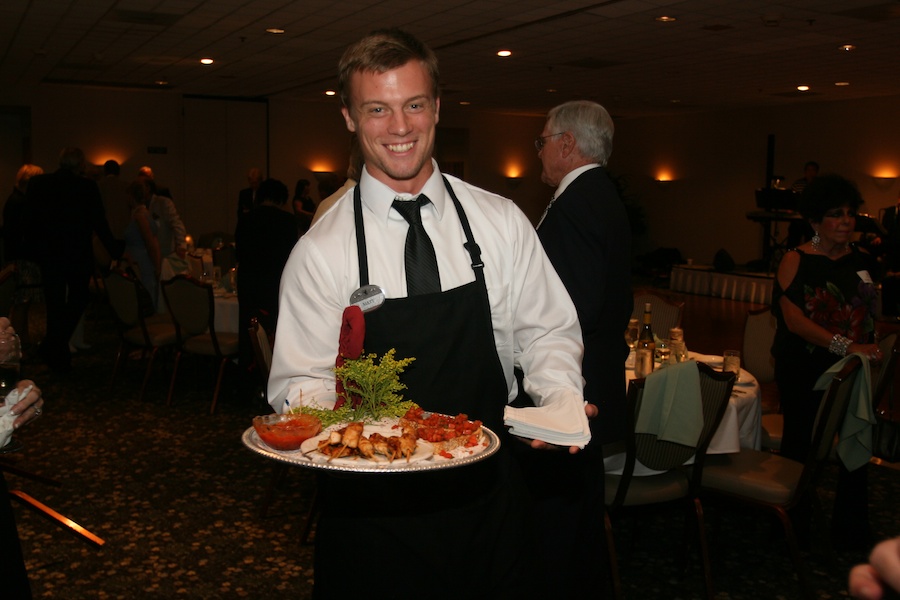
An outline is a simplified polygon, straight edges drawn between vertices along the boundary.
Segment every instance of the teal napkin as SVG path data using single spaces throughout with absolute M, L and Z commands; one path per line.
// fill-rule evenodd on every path
M 823 373 L 814 386 L 815 390 L 826 390 L 833 378 L 840 371 L 851 356 L 858 356 L 862 362 L 861 368 L 850 392 L 850 401 L 838 437 L 837 454 L 847 469 L 852 471 L 865 465 L 872 456 L 873 440 L 873 426 L 876 422 L 872 401 L 871 379 L 868 358 L 859 352 L 843 358 Z
M 655 434 L 658 439 L 695 447 L 699 439 L 703 426 L 702 403 L 700 393 L 699 373 L 695 361 L 687 361 L 654 371 L 646 378 L 641 408 L 638 415 L 635 432 L 640 433 Z

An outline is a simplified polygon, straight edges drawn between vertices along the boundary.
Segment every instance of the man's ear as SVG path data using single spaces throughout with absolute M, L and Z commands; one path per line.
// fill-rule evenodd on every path
M 573 135 L 569 131 L 562 134 L 560 142 L 562 146 L 561 152 L 562 156 L 568 158 L 576 149 L 576 141 Z
M 356 125 L 351 116 L 348 107 L 342 107 L 341 110 L 343 116 L 344 116 L 347 129 L 351 132 L 356 133 Z

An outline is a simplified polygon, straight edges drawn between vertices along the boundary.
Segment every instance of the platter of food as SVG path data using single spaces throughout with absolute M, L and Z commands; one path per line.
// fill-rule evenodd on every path
M 376 423 L 353 422 L 334 425 L 303 442 L 299 449 L 287 451 L 277 450 L 266 444 L 252 426 L 243 433 L 242 441 L 249 449 L 270 459 L 313 469 L 364 473 L 413 472 L 455 468 L 483 460 L 496 453 L 500 446 L 499 436 L 478 421 L 469 421 L 464 414 L 454 417 L 425 412 L 418 408 L 397 419 L 385 419 Z

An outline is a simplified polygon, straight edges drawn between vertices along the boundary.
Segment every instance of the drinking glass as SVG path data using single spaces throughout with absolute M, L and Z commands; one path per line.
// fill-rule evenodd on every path
M 736 381 L 739 380 L 741 367 L 741 352 L 737 350 L 725 350 L 723 354 L 723 372 L 733 372 L 736 376 Z
M 635 363 L 634 369 L 636 378 L 643 378 L 649 375 L 653 371 L 654 359 L 651 351 L 646 348 L 640 348 L 636 350 Z
M 670 363 L 671 351 L 670 343 L 668 339 L 662 339 L 656 344 L 655 351 L 655 361 L 659 363 L 660 366 L 664 366 Z

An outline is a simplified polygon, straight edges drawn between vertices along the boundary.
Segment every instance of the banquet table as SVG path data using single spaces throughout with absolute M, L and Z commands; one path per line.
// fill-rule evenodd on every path
M 718 454 L 737 453 L 742 448 L 761 450 L 761 388 L 755 377 L 742 368 L 739 378 L 735 385 L 723 418 L 711 441 L 707 451 L 708 454 Z M 606 457 L 604 461 L 606 473 L 621 472 L 624 461 L 624 452 Z M 721 369 L 722 357 L 689 352 L 689 358 L 708 364 L 716 369 Z M 644 475 L 657 473 L 637 463 L 635 467 L 634 475 Z M 629 381 L 635 378 L 634 370 L 626 364 L 626 379 Z
M 239 329 L 239 306 L 236 294 L 227 292 L 221 288 L 214 291 L 215 313 L 215 327 L 217 332 L 224 332 L 237 333 Z M 181 259 L 176 254 L 163 259 L 161 267 L 161 281 L 169 280 L 176 275 L 190 272 L 189 262 L 185 259 Z M 160 296 L 158 306 L 158 313 L 167 313 L 167 307 L 160 287 Z

